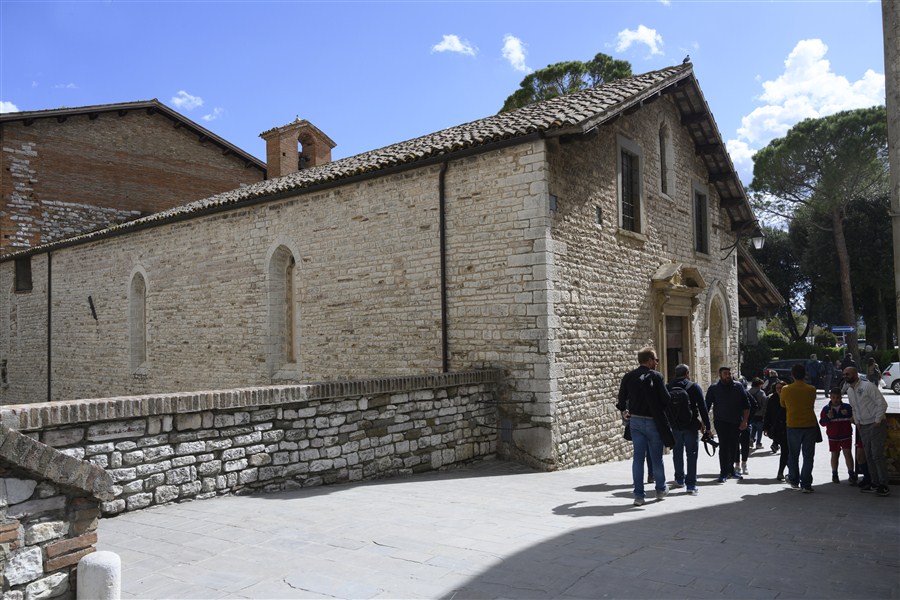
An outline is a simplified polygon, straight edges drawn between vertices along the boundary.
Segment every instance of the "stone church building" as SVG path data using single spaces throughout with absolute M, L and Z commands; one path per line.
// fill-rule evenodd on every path
M 705 387 L 721 364 L 737 365 L 739 312 L 738 257 L 758 226 L 690 63 L 603 85 L 332 162 L 332 140 L 304 120 L 265 132 L 269 179 L 97 232 L 50 243 L 0 258 L 0 405 L 139 394 L 499 368 L 505 373 L 497 417 L 498 437 L 523 461 L 546 468 L 570 467 L 618 458 L 626 451 L 614 402 L 621 376 L 636 365 L 636 351 L 647 344 L 657 346 L 665 374 L 686 361 Z

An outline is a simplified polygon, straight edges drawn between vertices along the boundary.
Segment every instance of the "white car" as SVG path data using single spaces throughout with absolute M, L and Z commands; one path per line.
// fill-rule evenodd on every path
M 889 388 L 896 394 L 900 394 L 900 362 L 892 362 L 882 373 L 882 387 Z

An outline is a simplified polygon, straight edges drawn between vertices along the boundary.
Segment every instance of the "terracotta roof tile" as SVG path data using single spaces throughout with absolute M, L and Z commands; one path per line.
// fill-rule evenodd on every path
M 614 116 L 656 91 L 692 74 L 692 65 L 684 64 L 651 72 L 537 103 L 515 110 L 490 116 L 395 144 L 226 192 L 102 230 L 34 248 L 29 251 L 82 242 L 167 221 L 188 218 L 195 213 L 204 213 L 247 201 L 262 200 L 267 197 L 304 189 L 364 174 L 539 132 L 552 135 L 586 130 L 595 123 Z

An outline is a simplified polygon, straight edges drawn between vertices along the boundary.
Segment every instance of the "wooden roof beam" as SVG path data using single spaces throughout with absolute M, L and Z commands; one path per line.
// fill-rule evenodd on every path
M 695 150 L 697 154 L 703 155 L 718 154 L 723 152 L 724 148 L 722 144 L 716 143 L 710 143 L 706 144 L 695 144 Z

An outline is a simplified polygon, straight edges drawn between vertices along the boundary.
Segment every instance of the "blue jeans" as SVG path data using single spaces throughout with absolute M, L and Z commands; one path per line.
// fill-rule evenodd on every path
M 751 429 L 750 437 L 750 441 L 754 442 L 758 445 L 762 444 L 763 428 L 763 418 L 755 417 L 749 421 L 750 431 Z
M 812 489 L 812 480 L 813 461 L 817 436 L 816 431 L 817 427 L 803 428 L 795 428 L 787 427 L 787 438 L 789 451 L 787 480 L 793 484 L 798 484 L 803 488 Z M 803 460 L 802 469 L 799 465 L 801 453 Z
M 698 432 L 695 430 L 687 430 L 673 429 L 675 443 L 673 451 L 673 460 L 676 482 L 685 483 L 688 489 L 696 488 L 698 448 Z M 687 471 L 685 475 L 684 462 L 684 457 L 685 453 L 687 457 Z
M 663 491 L 666 487 L 666 477 L 662 458 L 663 454 L 663 444 L 653 418 L 633 416 L 629 419 L 634 450 L 632 470 L 635 497 L 644 497 L 644 467 L 645 457 L 649 455 L 652 465 L 656 491 Z

